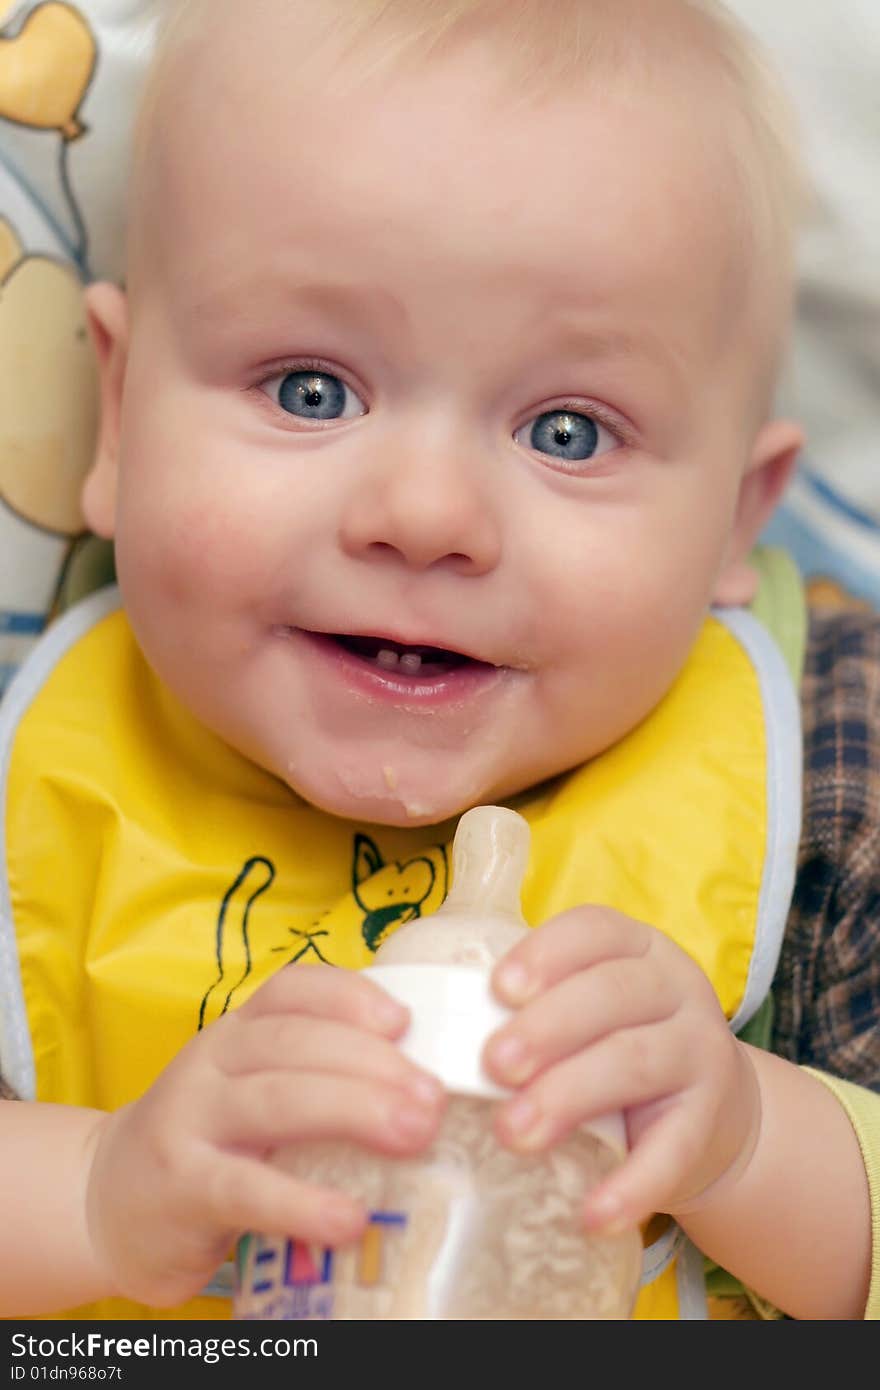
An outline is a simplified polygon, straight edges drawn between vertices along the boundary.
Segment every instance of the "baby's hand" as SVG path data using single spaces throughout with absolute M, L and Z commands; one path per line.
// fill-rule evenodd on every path
M 681 1215 L 698 1207 L 702 1195 L 725 1175 L 736 1173 L 747 1163 L 757 1139 L 760 1117 L 759 1090 L 746 1047 L 733 1037 L 709 980 L 689 956 L 661 932 L 612 910 L 587 907 L 566 912 L 542 926 L 500 960 L 493 977 L 494 992 L 517 1013 L 487 1044 L 484 1064 L 499 1083 L 517 1088 L 517 1094 L 499 1108 L 495 1122 L 499 1140 L 518 1151 L 533 1152 L 548 1148 L 584 1121 L 610 1111 L 624 1111 L 630 1149 L 628 1160 L 586 1198 L 585 1221 L 590 1228 L 624 1229 L 659 1211 Z
M 170 1306 L 199 1292 L 228 1254 L 233 1240 L 245 1230 L 285 1233 L 330 1246 L 355 1240 L 366 1222 L 362 1206 L 337 1191 L 308 1185 L 264 1161 L 280 1145 L 308 1139 L 345 1139 L 390 1155 L 413 1154 L 428 1145 L 440 1121 L 442 1086 L 410 1063 L 394 1044 L 406 1026 L 408 1013 L 372 982 L 351 972 L 318 965 L 283 968 L 245 1003 L 194 1037 L 140 1099 L 106 1118 L 98 1133 L 85 1194 L 88 1229 L 97 1255 L 119 1293 L 154 1306 Z

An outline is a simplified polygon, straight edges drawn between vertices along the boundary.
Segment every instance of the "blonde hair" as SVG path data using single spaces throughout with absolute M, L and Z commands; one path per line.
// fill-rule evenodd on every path
M 774 380 L 789 327 L 797 235 L 806 205 L 806 187 L 799 151 L 797 124 L 783 85 L 754 36 L 717 0 L 246 0 L 225 0 L 223 19 L 230 19 L 243 32 L 269 12 L 275 25 L 319 16 L 323 37 L 334 53 L 358 59 L 346 65 L 349 79 L 370 78 L 385 71 L 443 54 L 475 32 L 489 33 L 501 75 L 523 101 L 590 81 L 591 89 L 630 77 L 635 90 L 660 89 L 668 95 L 673 78 L 701 77 L 706 101 L 730 112 L 727 156 L 738 187 L 736 234 L 756 269 L 760 313 L 769 354 L 765 367 Z M 138 126 L 143 129 L 161 96 L 164 70 L 217 24 L 222 0 L 170 0 Z

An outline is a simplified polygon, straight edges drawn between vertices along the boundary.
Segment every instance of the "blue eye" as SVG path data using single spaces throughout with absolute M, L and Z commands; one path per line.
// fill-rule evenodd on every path
M 569 410 L 559 410 L 541 414 L 518 434 L 525 434 L 529 447 L 539 452 L 561 460 L 576 461 L 588 460 L 596 456 L 600 442 L 601 426 L 589 416 Z
M 298 418 L 319 421 L 331 421 L 353 418 L 365 413 L 365 408 L 358 395 L 337 376 L 329 372 L 309 370 L 294 370 L 274 377 L 264 383 L 263 388 L 283 411 Z

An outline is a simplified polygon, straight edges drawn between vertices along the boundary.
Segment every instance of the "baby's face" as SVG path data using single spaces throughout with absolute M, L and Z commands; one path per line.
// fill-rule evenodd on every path
M 119 575 L 136 634 L 161 677 L 210 726 L 313 803 L 343 816 L 399 824 L 439 821 L 475 803 L 496 801 L 599 753 L 643 719 L 675 679 L 708 609 L 749 539 L 758 503 L 741 503 L 757 430 L 741 321 L 742 282 L 725 233 L 724 179 L 712 175 L 712 143 L 655 104 L 564 94 L 536 105 L 479 93 L 479 54 L 351 90 L 340 100 L 269 79 L 236 105 L 234 83 L 208 117 L 166 134 L 162 183 L 167 214 L 138 277 L 125 382 L 118 480 L 93 479 L 92 516 L 113 509 Z

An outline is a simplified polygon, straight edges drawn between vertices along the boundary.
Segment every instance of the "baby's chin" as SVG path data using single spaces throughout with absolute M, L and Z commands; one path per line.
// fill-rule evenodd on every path
M 388 756 L 377 762 L 361 756 L 338 760 L 332 769 L 289 767 L 284 779 L 295 793 L 319 809 L 338 817 L 352 821 L 394 827 L 416 827 L 441 823 L 476 805 L 492 799 L 491 787 L 467 771 L 443 769 L 442 760 L 432 767 L 423 765 L 413 768 Z

